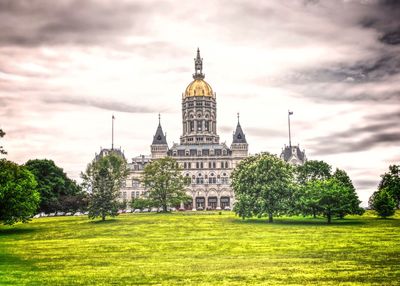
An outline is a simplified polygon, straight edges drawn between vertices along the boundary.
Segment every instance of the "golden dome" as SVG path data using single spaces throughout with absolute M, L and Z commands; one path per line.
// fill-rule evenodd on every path
M 213 91 L 210 85 L 202 79 L 196 79 L 190 83 L 187 87 L 185 93 L 185 97 L 198 96 L 208 96 L 212 97 L 213 95 Z

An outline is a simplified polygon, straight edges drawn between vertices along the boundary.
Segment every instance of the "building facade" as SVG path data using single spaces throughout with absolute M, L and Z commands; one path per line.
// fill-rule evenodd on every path
M 217 105 L 216 94 L 208 83 L 204 80 L 205 76 L 203 72 L 203 61 L 198 48 L 196 58 L 194 59 L 195 69 L 193 79 L 182 94 L 182 134 L 180 138 L 180 144 L 176 143 L 169 147 L 160 120 L 151 145 L 151 155 L 135 157 L 129 165 L 130 173 L 125 187 L 121 191 L 121 199 L 130 200 L 144 195 L 145 191 L 140 182 L 140 177 L 146 164 L 152 160 L 168 156 L 174 158 L 183 169 L 183 175 L 191 179 L 191 183 L 186 190 L 187 195 L 192 198 L 190 202 L 180 205 L 181 209 L 199 210 L 214 209 L 231 209 L 234 203 L 234 193 L 230 185 L 230 176 L 232 171 L 239 162 L 248 155 L 248 144 L 238 118 L 237 126 L 232 139 L 232 143 L 229 147 L 224 143 L 220 143 L 220 139 L 217 133 Z
M 190 178 L 191 183 L 186 189 L 186 194 L 192 198 L 188 203 L 182 204 L 178 208 L 189 210 L 210 210 L 231 209 L 235 201 L 234 192 L 230 185 L 230 177 L 231 173 L 238 163 L 248 156 L 248 142 L 239 121 L 239 116 L 230 147 L 221 141 L 217 132 L 217 105 L 216 94 L 208 83 L 204 80 L 205 76 L 203 72 L 203 61 L 198 48 L 196 57 L 194 61 L 195 69 L 192 80 L 182 94 L 181 108 L 182 112 L 182 134 L 179 142 L 169 146 L 161 124 L 160 115 L 157 128 L 152 140 L 150 156 L 141 155 L 132 159 L 131 163 L 128 164 L 130 172 L 125 185 L 120 194 L 120 199 L 129 201 L 146 195 L 146 191 L 141 184 L 140 181 L 145 165 L 153 160 L 168 156 L 174 158 L 183 169 L 183 175 Z M 283 148 L 280 158 L 289 163 L 296 165 L 304 164 L 306 160 L 305 151 L 300 150 L 299 146 L 288 145 Z

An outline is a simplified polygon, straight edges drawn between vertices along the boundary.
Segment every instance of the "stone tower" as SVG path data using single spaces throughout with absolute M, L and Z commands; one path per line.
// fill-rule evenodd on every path
M 233 134 L 233 138 L 231 146 L 233 164 L 233 168 L 237 166 L 235 165 L 240 161 L 248 156 L 248 144 L 244 133 L 241 127 L 239 119 L 239 113 L 238 115 L 238 120 L 236 129 L 234 133 Z
M 216 95 L 209 84 L 204 79 L 205 76 L 202 72 L 203 64 L 203 60 L 200 56 L 200 52 L 197 48 L 197 55 L 194 60 L 195 64 L 195 72 L 193 75 L 193 80 L 187 87 L 185 91 L 182 95 L 182 115 L 183 131 L 180 139 L 181 145 L 215 144 L 219 144 L 219 137 L 216 132 Z
M 159 124 L 157 128 L 156 132 L 153 138 L 153 141 L 151 145 L 151 154 L 152 158 L 156 159 L 161 158 L 167 156 L 168 150 L 168 145 L 166 140 L 166 136 L 163 131 L 161 125 L 160 118 L 160 114 L 159 116 Z

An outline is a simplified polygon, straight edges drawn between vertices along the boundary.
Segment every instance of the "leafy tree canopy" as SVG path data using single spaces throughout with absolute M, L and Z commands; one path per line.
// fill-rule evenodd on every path
M 378 187 L 379 190 L 386 189 L 386 190 L 392 197 L 395 200 L 397 209 L 398 208 L 400 208 L 400 165 L 393 165 L 389 166 L 389 172 L 387 172 L 381 176 L 381 180 Z
M 4 159 L 0 159 L 0 221 L 10 225 L 19 221 L 23 222 L 27 222 L 36 210 L 40 200 L 40 195 L 36 190 L 37 184 L 33 175 L 24 167 Z
M 120 205 L 118 201 L 119 192 L 125 181 L 128 174 L 127 164 L 126 160 L 122 156 L 115 152 L 110 152 L 110 153 L 99 158 L 94 159 L 87 167 L 86 172 L 81 174 L 84 181 L 83 185 L 90 190 L 89 203 L 88 210 L 89 208 L 89 218 L 93 219 L 99 216 L 104 221 L 107 216 L 116 216 L 118 213 L 118 209 Z
M 3 146 L 0 146 L 0 154 L 7 154 L 7 153 L 3 148 Z M 0 138 L 4 137 L 5 133 L 6 134 L 1 128 L 0 130 Z
M 182 175 L 182 170 L 174 158 L 166 157 L 151 162 L 145 166 L 142 181 L 143 185 L 148 191 L 148 197 L 152 202 L 153 206 L 162 207 L 164 212 L 166 212 L 168 208 L 179 204 L 181 201 L 186 202 L 189 198 L 185 192 L 185 188 L 190 181 Z
M 54 212 L 59 210 L 63 210 L 62 200 L 64 200 L 68 197 L 80 194 L 82 190 L 76 182 L 67 177 L 67 174 L 51 160 L 43 159 L 34 159 L 27 162 L 25 166 L 35 177 L 38 184 L 37 188 L 41 196 L 41 199 L 39 207 L 39 211 L 46 212 Z
M 385 218 L 391 216 L 395 214 L 396 202 L 392 196 L 391 192 L 389 192 L 387 188 L 383 188 L 373 193 L 375 194 L 373 194 L 370 198 L 369 203 L 370 206 L 380 217 Z
M 344 215 L 349 214 L 358 214 L 358 209 L 353 211 L 352 204 L 354 199 L 354 195 L 352 191 L 335 178 L 329 178 L 331 179 L 319 180 L 311 180 L 306 184 L 306 188 L 307 192 L 311 194 L 311 197 L 315 200 L 317 208 L 317 212 L 327 218 L 327 222 L 331 224 L 332 217 Z M 306 198 L 308 195 L 306 193 Z
M 334 177 L 338 182 L 338 183 L 347 188 L 348 188 L 349 194 L 348 200 L 346 201 L 346 205 L 347 205 L 344 212 L 340 213 L 339 212 L 339 217 L 342 218 L 347 214 L 358 214 L 360 215 L 364 213 L 364 209 L 360 207 L 361 202 L 359 199 L 352 181 L 348 175 L 345 171 L 337 168 L 333 175 L 333 179 Z
M 304 184 L 312 180 L 322 180 L 327 179 L 331 177 L 331 166 L 325 162 L 324 161 L 310 160 L 311 161 L 306 161 L 303 165 L 297 166 L 296 170 L 297 178 L 299 182 L 299 183 Z
M 260 217 L 266 215 L 269 217 L 269 221 L 272 222 L 274 216 L 282 214 L 286 212 L 295 186 L 293 178 L 293 171 L 291 166 L 274 155 L 267 153 L 261 153 L 247 158 L 240 162 L 231 175 L 232 181 L 232 186 L 234 190 L 236 199 L 234 210 L 240 217 L 245 218 L 256 216 Z

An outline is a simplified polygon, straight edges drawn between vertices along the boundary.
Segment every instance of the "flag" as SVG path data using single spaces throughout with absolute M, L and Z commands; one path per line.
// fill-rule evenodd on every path
M 293 115 L 293 112 L 292 111 L 288 111 L 289 116 L 290 115 Z
M 113 121 L 115 118 L 115 116 L 113 114 L 112 117 Z

